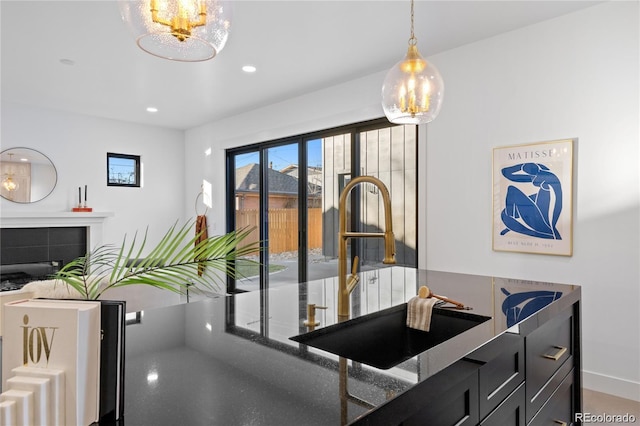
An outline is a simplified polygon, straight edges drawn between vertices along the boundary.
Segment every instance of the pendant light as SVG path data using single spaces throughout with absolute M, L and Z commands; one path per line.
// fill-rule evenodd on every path
M 417 40 L 414 34 L 414 1 L 411 0 L 411 28 L 408 51 L 405 58 L 396 64 L 386 75 L 382 89 L 382 106 L 385 113 L 390 122 L 398 124 L 417 124 L 428 123 L 435 119 L 441 108 L 444 92 L 444 84 L 440 73 L 432 63 L 426 61 L 420 54 L 417 47 Z
M 12 175 L 9 175 L 3 179 L 2 184 L 5 189 L 10 192 L 14 191 L 18 189 L 18 185 L 13 179 Z
M 18 186 L 17 182 L 13 179 L 12 166 L 9 165 L 6 167 L 10 169 L 2 181 L 2 185 L 4 189 L 10 192 L 16 191 L 18 188 Z M 13 163 L 13 154 L 9 153 L 11 154 L 8 154 L 10 158 L 9 161 L 10 164 Z
M 224 47 L 229 36 L 231 13 L 230 2 L 221 0 L 118 0 L 119 6 L 123 21 L 127 24 L 135 39 L 137 44 L 142 50 L 159 57 L 176 61 L 193 62 L 209 60 L 216 56 Z

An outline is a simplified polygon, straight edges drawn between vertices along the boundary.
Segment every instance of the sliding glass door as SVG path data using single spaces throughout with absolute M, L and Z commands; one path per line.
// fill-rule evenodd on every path
M 233 201 L 230 205 L 234 213 L 227 216 L 232 219 L 233 225 L 231 229 L 240 230 L 248 227 L 252 229 L 251 241 L 262 241 L 263 251 L 252 259 L 260 262 L 260 267 L 241 268 L 243 278 L 230 285 L 229 291 L 249 291 L 274 286 L 299 282 L 299 261 L 300 208 L 305 204 L 300 202 L 299 142 L 285 144 L 267 145 L 230 155 L 228 164 L 233 164 L 233 181 L 232 185 Z
M 265 248 L 268 255 L 269 268 L 268 279 L 270 287 L 298 282 L 299 248 L 299 235 L 300 231 L 299 216 L 301 205 L 299 198 L 300 187 L 299 182 L 299 143 L 291 143 L 284 145 L 274 146 L 266 149 L 267 164 L 265 177 L 267 182 L 265 205 L 266 222 L 268 225 Z
M 332 257 L 326 255 L 325 246 L 325 230 L 332 226 L 332 213 L 326 211 L 325 199 L 333 186 L 332 181 L 324 174 L 326 161 L 324 154 L 325 138 L 316 138 L 305 141 L 306 155 L 306 179 L 305 183 L 306 211 L 306 251 L 307 255 L 306 262 L 306 274 L 303 278 L 310 281 L 336 275 L 336 267 Z
M 262 182 L 261 173 L 261 160 L 260 151 L 252 150 L 231 157 L 229 163 L 233 169 L 231 176 L 234 182 L 235 189 L 230 200 L 228 211 L 233 213 L 230 218 L 234 226 L 228 231 L 235 230 L 253 229 L 246 241 L 250 243 L 262 240 L 260 211 Z M 248 257 L 252 262 L 237 261 L 237 269 L 241 279 L 228 281 L 228 292 L 258 290 L 260 286 L 261 267 L 259 265 L 263 262 L 262 253 L 258 253 Z
M 241 270 L 245 278 L 229 282 L 228 292 L 248 291 L 337 276 L 338 202 L 342 190 L 352 177 L 366 175 L 376 176 L 390 189 L 398 264 L 416 267 L 417 257 L 416 196 L 417 192 L 416 171 L 416 126 L 391 126 L 385 120 L 300 136 L 294 139 L 275 141 L 229 150 L 227 154 L 228 174 L 227 222 L 229 230 L 253 227 L 252 238 L 263 241 L 263 251 L 253 259 L 259 261 L 260 267 L 253 266 Z M 349 230 L 367 232 L 378 232 L 384 228 L 384 210 L 376 188 L 360 184 L 352 191 L 347 207 Z M 383 244 L 375 239 L 355 240 L 349 245 L 351 254 L 359 254 L 363 268 L 381 267 Z

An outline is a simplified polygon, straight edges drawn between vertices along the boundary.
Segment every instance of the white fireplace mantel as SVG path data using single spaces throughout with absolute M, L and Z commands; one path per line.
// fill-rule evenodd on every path
M 103 233 L 103 224 L 106 218 L 114 216 L 114 212 L 3 212 L 0 218 L 0 228 L 31 228 L 54 227 L 88 227 L 87 235 L 88 239 L 87 243 L 88 249 L 102 245 Z

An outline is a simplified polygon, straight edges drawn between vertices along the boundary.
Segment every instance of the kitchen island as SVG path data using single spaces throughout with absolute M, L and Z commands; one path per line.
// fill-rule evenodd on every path
M 317 311 L 318 330 L 337 323 L 337 278 L 219 297 L 141 312 L 126 328 L 125 424 L 129 426 L 150 425 L 262 425 L 419 424 L 460 424 L 547 424 L 547 418 L 572 423 L 573 413 L 581 411 L 580 334 L 580 286 L 392 267 L 360 273 L 360 283 L 351 296 L 352 319 L 403 304 L 416 295 L 419 287 L 427 284 L 435 294 L 446 296 L 473 308 L 466 313 L 488 317 L 484 322 L 424 352 L 390 368 L 381 369 L 341 357 L 289 339 L 310 330 L 305 324 L 308 303 L 327 308 Z

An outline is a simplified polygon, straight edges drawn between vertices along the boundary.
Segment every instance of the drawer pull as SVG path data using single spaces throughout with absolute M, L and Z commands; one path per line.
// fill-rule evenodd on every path
M 554 354 L 545 354 L 541 355 L 545 358 L 550 359 L 556 361 L 562 357 L 567 350 L 568 349 L 566 347 L 556 346 L 553 347 L 557 349 L 557 352 Z
M 567 426 L 567 423 L 563 421 L 559 420 L 554 420 L 554 423 L 559 425 L 562 426 Z

